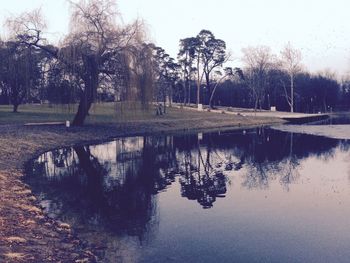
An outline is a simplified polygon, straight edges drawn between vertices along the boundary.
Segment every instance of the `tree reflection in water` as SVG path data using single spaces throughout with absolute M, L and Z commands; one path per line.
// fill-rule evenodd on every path
M 157 209 L 157 193 L 164 191 L 178 179 L 182 196 L 190 200 L 195 200 L 204 208 L 212 208 L 217 198 L 224 198 L 227 194 L 227 185 L 231 177 L 238 173 L 242 178 L 242 186 L 248 189 L 266 189 L 272 181 L 277 180 L 287 192 L 291 184 L 296 183 L 300 176 L 298 171 L 301 160 L 311 155 L 326 157 L 332 155 L 332 149 L 340 145 L 344 148 L 348 145 L 337 140 L 305 135 L 285 133 L 268 129 L 259 128 L 245 132 L 240 131 L 205 134 L 201 136 L 188 134 L 184 135 L 123 138 L 104 144 L 93 146 L 79 146 L 51 151 L 40 156 L 32 165 L 33 172 L 27 177 L 27 181 L 33 188 L 49 215 L 77 226 L 87 226 L 103 228 L 105 232 L 119 235 L 136 236 L 141 242 L 147 242 L 155 235 L 159 221 Z

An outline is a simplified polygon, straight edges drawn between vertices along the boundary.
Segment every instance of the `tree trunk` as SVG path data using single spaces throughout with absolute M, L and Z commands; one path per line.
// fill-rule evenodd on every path
M 225 77 L 226 79 L 226 75 L 225 75 L 219 79 L 214 87 L 212 92 L 210 93 L 209 106 L 211 108 L 213 108 L 213 100 L 215 92 L 218 86 Z
M 294 76 L 295 75 L 291 74 L 291 108 L 290 110 L 292 114 L 294 111 Z
M 169 107 L 171 108 L 172 107 L 173 97 L 173 91 L 175 88 L 173 84 L 170 88 L 169 97 Z
M 85 93 L 89 93 L 89 91 L 84 90 L 79 103 L 78 110 L 74 118 L 72 125 L 77 126 L 82 126 L 84 123 L 86 116 L 88 116 L 88 113 L 92 103 L 92 99 L 88 98 L 91 97 Z M 88 89 L 90 89 L 89 87 Z
M 89 193 L 94 195 L 95 198 L 101 198 L 103 197 L 102 188 L 103 178 L 106 174 L 106 172 L 103 167 L 98 161 L 97 159 L 92 156 L 89 149 L 83 146 L 77 146 L 73 148 L 78 158 L 80 167 L 82 168 L 85 173 L 87 177 L 87 188 Z
M 198 79 L 197 86 L 197 106 L 199 106 L 200 102 L 200 83 Z
M 212 90 L 211 92 L 210 77 L 209 73 L 205 73 L 206 83 L 207 93 L 208 91 L 209 96 L 211 96 Z M 211 105 L 210 106 L 211 108 Z
M 188 87 L 188 105 L 190 105 L 191 101 L 191 82 L 189 79 L 188 85 L 187 89 Z
M 216 92 L 217 85 L 216 85 L 213 90 L 213 91 L 210 96 L 209 102 L 209 106 L 212 110 L 214 108 L 213 101 L 215 90 Z
M 72 125 L 79 126 L 83 125 L 87 115 L 89 114 L 89 111 L 94 100 L 95 96 L 98 86 L 98 78 L 99 74 L 98 69 L 98 64 L 94 56 L 89 56 L 84 58 L 84 62 L 86 69 L 86 74 L 83 79 L 85 85 L 84 89 L 82 93 L 77 112 L 74 118 Z
M 13 103 L 13 113 L 18 113 L 18 108 L 19 104 L 15 103 L 14 105 Z
M 213 100 L 215 92 L 221 80 L 221 78 L 216 84 L 214 88 L 213 87 L 213 91 L 210 93 L 209 106 L 212 110 L 213 108 Z
M 184 105 L 189 104 L 190 104 L 190 98 L 189 100 L 190 94 L 190 90 L 189 85 L 190 87 L 189 78 L 187 74 L 188 73 L 185 73 L 184 78 L 184 97 L 183 99 Z
M 187 93 L 187 80 L 185 81 L 184 82 L 183 97 L 183 104 L 186 105 L 187 103 L 187 96 L 188 98 Z
M 164 90 L 163 95 L 163 113 L 166 114 L 166 93 Z
M 200 65 L 200 55 L 198 52 L 197 63 L 197 99 L 196 104 L 197 102 L 197 107 L 199 107 L 200 101 L 200 88 L 201 82 L 200 71 L 199 67 Z
M 258 102 L 259 100 L 257 96 L 255 99 L 254 112 L 256 112 L 258 107 Z

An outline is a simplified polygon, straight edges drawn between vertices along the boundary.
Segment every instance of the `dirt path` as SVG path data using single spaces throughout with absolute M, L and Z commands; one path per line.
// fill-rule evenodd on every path
M 271 118 L 258 118 L 238 116 L 225 116 L 218 114 L 213 114 L 203 119 L 203 115 L 193 116 L 191 118 L 159 119 L 144 121 L 131 122 L 115 125 L 88 126 L 68 129 L 62 126 L 18 126 L 14 125 L 0 126 L 0 144 L 1 148 L 0 155 L 0 262 L 94 262 L 99 260 L 94 256 L 94 250 L 91 244 L 87 245 L 82 241 L 77 239 L 69 225 L 51 220 L 44 215 L 29 187 L 21 181 L 24 171 L 24 166 L 27 161 L 43 152 L 54 148 L 89 142 L 106 140 L 120 136 L 148 134 L 164 132 L 182 132 L 209 129 L 220 129 L 249 127 L 266 124 L 280 123 L 282 120 Z

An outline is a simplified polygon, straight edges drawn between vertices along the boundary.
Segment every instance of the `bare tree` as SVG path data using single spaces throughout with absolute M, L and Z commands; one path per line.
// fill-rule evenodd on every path
M 132 86 L 134 90 L 134 100 L 137 98 L 141 99 L 141 104 L 143 109 L 148 109 L 149 105 L 148 102 L 153 100 L 155 82 L 156 78 L 156 73 L 153 50 L 153 44 L 143 44 L 140 48 L 136 48 L 133 53 L 133 59 L 132 64 L 131 71 L 129 75 L 133 82 Z
M 72 74 L 78 76 L 82 81 L 80 101 L 77 112 L 73 121 L 73 125 L 82 125 L 96 96 L 97 89 L 99 85 L 101 76 L 106 75 L 126 74 L 126 68 L 129 69 L 135 66 L 134 51 L 142 47 L 143 39 L 144 39 L 142 22 L 138 21 L 126 26 L 117 24 L 117 19 L 120 15 L 117 11 L 116 5 L 114 0 L 82 0 L 77 3 L 71 1 L 72 9 L 72 13 L 70 27 L 70 32 L 63 42 L 60 48 L 49 46 L 42 35 L 45 25 L 39 9 L 31 12 L 23 14 L 16 18 L 8 20 L 13 36 L 24 44 L 45 50 L 63 63 Z M 130 84 L 127 76 L 125 83 Z
M 294 113 L 294 95 L 295 77 L 301 70 L 301 65 L 300 65 L 302 57 L 300 51 L 292 47 L 293 46 L 289 43 L 288 43 L 281 52 L 281 64 L 284 70 L 286 70 L 290 78 L 290 96 L 285 89 L 286 97 L 287 101 L 290 107 L 290 111 Z
M 239 77 L 239 78 L 243 80 L 244 78 L 242 70 L 240 68 L 236 68 L 232 69 L 231 67 L 225 67 L 223 74 L 220 70 L 216 72 L 219 77 L 218 78 L 216 81 L 216 83 L 211 93 L 209 101 L 209 106 L 210 104 L 212 108 L 213 106 L 213 101 L 214 95 L 218 87 L 221 83 L 223 80 L 233 78 L 233 76 L 237 74 Z
M 245 72 L 246 70 L 245 77 L 248 87 L 251 89 L 254 101 L 254 110 L 257 110 L 258 106 L 262 109 L 262 100 L 265 94 L 266 89 L 268 84 L 268 74 L 269 70 L 273 67 L 274 61 L 274 57 L 271 52 L 270 48 L 266 46 L 258 46 L 256 47 L 250 47 L 243 49 L 243 61 L 246 67 Z
M 73 9 L 71 21 L 71 31 L 65 41 L 65 45 L 66 51 L 63 57 L 70 59 L 70 64 L 74 73 L 79 75 L 84 83 L 84 88 L 77 113 L 72 124 L 82 125 L 95 97 L 101 75 L 112 75 L 118 73 L 124 72 L 125 68 L 132 68 L 136 66 L 135 59 L 136 50 L 142 49 L 143 35 L 142 26 L 139 20 L 130 25 L 124 26 L 119 25 L 115 22 L 119 15 L 114 0 L 91 0 L 89 1 L 81 1 L 77 4 L 72 3 Z M 133 86 L 128 86 L 131 88 L 140 88 Z M 132 82 L 125 82 L 130 85 Z
M 6 42 L 0 50 L 1 56 L 0 66 L 1 70 L 0 83 L 1 88 L 5 90 L 9 96 L 9 100 L 13 106 L 13 112 L 17 113 L 19 105 L 25 102 L 29 102 L 35 96 L 33 96 L 37 91 L 40 85 L 40 81 L 42 70 L 39 65 L 42 58 L 40 52 L 31 48 L 27 48 L 17 42 Z

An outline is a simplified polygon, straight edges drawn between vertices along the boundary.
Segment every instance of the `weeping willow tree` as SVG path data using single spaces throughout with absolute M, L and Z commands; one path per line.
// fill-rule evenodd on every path
M 38 52 L 34 49 L 25 47 L 18 42 L 10 41 L 2 44 L 0 50 L 0 68 L 1 66 L 0 80 L 1 92 L 7 94 L 9 101 L 13 106 L 13 112 L 17 114 L 19 105 L 26 101 L 31 101 L 36 90 L 39 86 L 41 70 L 39 64 L 41 57 L 40 52 Z
M 153 101 L 154 88 L 156 75 L 155 64 L 153 52 L 154 52 L 152 44 L 143 44 L 138 48 L 133 50 L 131 53 L 132 54 L 129 66 L 131 70 L 130 74 L 129 85 L 128 90 L 134 90 L 130 95 L 129 93 L 129 98 L 135 100 L 135 98 L 140 98 L 141 104 L 143 110 L 149 110 L 150 103 L 148 102 Z
M 140 89 L 140 97 L 143 105 L 147 105 L 146 100 L 151 99 L 146 90 L 151 86 L 146 73 L 141 70 L 138 62 L 143 61 L 142 56 L 144 47 L 145 37 L 143 25 L 139 20 L 127 25 L 122 25 L 120 15 L 117 10 L 116 4 L 114 0 L 82 0 L 77 3 L 71 2 L 72 9 L 69 34 L 64 39 L 60 47 L 49 46 L 42 35 L 45 25 L 40 10 L 35 10 L 31 12 L 23 14 L 13 19 L 7 20 L 14 38 L 25 45 L 46 51 L 63 65 L 68 72 L 81 80 L 79 105 L 73 121 L 73 125 L 83 125 L 85 119 L 88 114 L 92 104 L 96 98 L 98 88 L 102 79 L 109 79 L 111 84 L 113 79 L 119 78 L 124 80 L 125 88 L 129 90 L 125 93 L 137 95 L 137 92 L 133 89 Z

